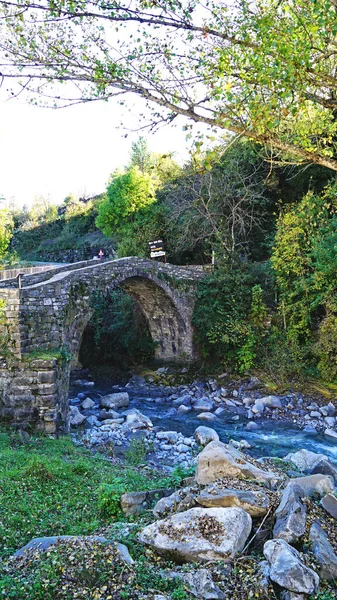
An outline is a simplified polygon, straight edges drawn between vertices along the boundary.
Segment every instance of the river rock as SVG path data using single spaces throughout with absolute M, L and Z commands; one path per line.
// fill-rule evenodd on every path
M 100 399 L 100 404 L 102 408 L 117 410 L 121 408 L 127 407 L 129 404 L 129 394 L 126 392 L 118 392 L 120 393 L 115 393 L 107 395 L 101 398 Z
M 265 407 L 272 408 L 277 408 L 281 409 L 282 407 L 282 403 L 279 397 L 272 395 L 268 396 L 266 396 L 257 400 L 260 404 L 261 402 Z
M 193 403 L 193 409 L 197 411 L 200 411 L 205 412 L 213 410 L 214 406 L 214 402 L 206 397 L 195 400 Z
M 174 431 L 164 431 L 162 432 L 157 432 L 156 437 L 160 440 L 164 440 L 171 444 L 175 444 L 178 440 L 179 436 L 178 432 Z
M 186 396 L 179 397 L 173 400 L 172 404 L 176 407 L 183 406 L 181 405 L 190 407 L 191 403 L 191 396 L 189 395 L 184 395 Z
M 335 519 L 337 519 L 337 498 L 334 494 L 330 493 L 329 493 L 321 499 L 321 504 L 328 513 Z
M 98 418 L 103 421 L 103 420 L 110 419 L 117 419 L 121 417 L 121 415 L 117 412 L 113 410 L 111 410 L 101 409 L 98 414 Z
M 195 430 L 194 435 L 194 437 L 197 442 L 198 443 L 203 446 L 207 445 L 209 442 L 214 441 L 219 441 L 219 436 L 217 432 L 213 429 L 205 426 L 200 426 Z
M 86 399 L 82 401 L 81 405 L 82 409 L 87 410 L 91 409 L 95 406 L 95 402 L 90 398 L 86 398 Z
M 284 460 L 291 462 L 301 471 L 311 473 L 313 468 L 320 462 L 326 459 L 326 456 L 323 454 L 319 454 L 306 450 L 305 448 L 294 453 L 290 453 L 284 457 Z
M 337 443 L 337 433 L 335 430 L 327 428 L 324 432 L 325 437 L 329 439 L 331 441 L 333 441 Z
M 76 406 L 71 406 L 69 410 L 70 420 L 70 425 L 73 426 L 78 426 L 82 424 L 86 419 L 86 416 L 82 414 Z
M 292 483 L 288 484 L 283 492 L 280 504 L 275 512 L 276 521 L 273 532 L 273 537 L 282 539 L 291 544 L 299 540 L 304 535 L 306 527 L 306 508 L 301 499 L 305 496 L 304 491 L 299 485 Z
M 202 412 L 196 417 L 200 420 L 210 421 L 214 421 L 218 419 L 217 418 L 216 415 L 210 412 Z
M 301 559 L 298 551 L 283 540 L 279 539 L 275 540 L 270 540 L 265 543 L 263 552 L 270 565 L 270 579 L 281 587 L 292 592 L 306 594 L 312 594 L 317 590 L 319 583 L 319 577 L 313 570 L 305 566 Z
M 325 458 L 325 459 L 319 462 L 314 468 L 311 473 L 314 474 L 322 474 L 331 476 L 333 479 L 336 486 L 337 484 L 337 468 L 335 467 Z
M 244 428 L 248 431 L 255 431 L 259 429 L 260 427 L 256 422 L 250 421 L 252 422 L 247 423 L 246 427 Z
M 252 491 L 223 488 L 216 484 L 212 484 L 203 490 L 201 492 L 196 498 L 196 500 L 200 505 L 208 508 L 213 507 L 240 507 L 253 517 L 262 517 L 267 513 L 269 506 L 269 500 L 267 495 L 261 491 Z
M 178 407 L 177 412 L 180 414 L 187 414 L 185 413 L 191 412 L 192 408 L 191 406 L 187 406 L 182 404 Z
M 141 533 L 139 538 L 141 542 L 155 549 L 158 553 L 180 562 L 205 562 L 222 560 L 226 562 L 231 560 L 244 546 L 252 528 L 252 520 L 249 514 L 240 508 L 193 508 L 187 511 L 173 515 L 165 520 L 158 521 L 145 527 Z
M 278 479 L 275 473 L 263 471 L 247 461 L 242 453 L 231 446 L 226 445 L 219 441 L 214 441 L 209 443 L 199 455 L 198 458 L 196 473 L 196 479 L 199 484 L 204 485 L 211 483 L 223 477 L 227 477 L 234 478 L 243 476 L 256 481 L 272 486 Z
M 319 574 L 322 579 L 329 580 L 337 580 L 337 557 L 330 543 L 326 534 L 318 522 L 314 522 L 310 529 L 309 538 L 312 544 L 312 550 L 320 566 Z
M 122 415 L 126 417 L 126 422 L 125 420 L 124 426 L 130 429 L 149 429 L 153 428 L 153 424 L 151 420 L 137 409 L 134 408 L 123 412 Z
M 291 483 L 295 484 L 296 482 L 303 489 L 305 496 L 312 497 L 310 496 L 317 495 L 321 497 L 325 494 L 328 494 L 334 490 L 334 483 L 333 478 L 327 475 L 315 474 L 291 479 Z

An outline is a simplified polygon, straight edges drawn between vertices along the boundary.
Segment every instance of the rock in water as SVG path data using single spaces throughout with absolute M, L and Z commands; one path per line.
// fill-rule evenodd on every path
M 243 548 L 251 530 L 252 522 L 251 516 L 241 508 L 193 508 L 187 511 L 176 514 L 166 519 L 151 524 L 144 528 L 140 535 L 141 542 L 154 548 L 157 552 L 181 563 L 186 562 L 229 561 Z
M 129 394 L 126 392 L 121 392 L 117 393 L 110 394 L 105 396 L 100 399 L 100 404 L 102 408 L 117 410 L 121 408 L 129 406 Z
M 319 583 L 319 577 L 313 570 L 305 566 L 301 559 L 298 551 L 283 540 L 279 539 L 277 540 L 270 540 L 265 543 L 264 548 L 264 554 L 270 565 L 270 579 L 281 587 L 292 592 L 307 594 L 312 594 L 317 590 Z
M 330 543 L 329 542 L 326 534 L 318 522 L 315 522 L 311 527 L 309 537 L 312 543 L 313 552 L 321 568 L 320 569 L 319 574 L 322 579 L 331 580 L 337 580 L 337 557 Z
M 281 502 L 275 513 L 276 521 L 273 532 L 274 538 L 280 538 L 291 544 L 295 542 L 304 535 L 306 527 L 306 506 L 303 504 L 302 499 L 305 495 L 303 490 L 298 484 L 289 483 L 283 492 Z
M 199 455 L 196 472 L 196 480 L 199 484 L 204 485 L 211 483 L 223 477 L 235 478 L 243 476 L 256 481 L 272 486 L 276 482 L 278 478 L 276 474 L 269 472 L 263 471 L 247 461 L 242 453 L 232 447 L 220 442 L 210 442 Z
M 122 413 L 122 416 L 126 416 L 126 420 L 124 426 L 130 429 L 152 429 L 153 425 L 152 421 L 146 416 L 141 413 L 138 409 L 133 408 Z

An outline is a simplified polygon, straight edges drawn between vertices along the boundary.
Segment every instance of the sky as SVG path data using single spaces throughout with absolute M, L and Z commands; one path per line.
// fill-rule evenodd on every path
M 138 100 L 131 102 L 132 113 L 127 112 L 122 115 L 122 108 L 115 102 L 95 102 L 58 109 L 36 107 L 17 100 L 2 100 L 0 95 L 0 194 L 8 201 L 15 197 L 16 205 L 31 204 L 35 196 L 43 196 L 56 203 L 61 203 L 70 192 L 76 196 L 90 196 L 104 191 L 110 174 L 117 167 L 121 167 L 127 162 L 132 143 L 142 134 L 146 137 L 151 151 L 164 153 L 175 150 L 177 160 L 181 162 L 187 158 L 187 145 L 183 129 L 184 121 L 177 119 L 177 127 L 164 127 L 154 134 L 132 131 L 140 126 L 137 116 L 140 108 L 137 104 Z M 127 126 L 127 130 L 120 128 L 121 118 Z

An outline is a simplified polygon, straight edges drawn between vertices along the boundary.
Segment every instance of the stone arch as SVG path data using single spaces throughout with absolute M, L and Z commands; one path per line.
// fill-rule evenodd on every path
M 168 283 L 160 279 L 155 274 L 137 270 L 124 276 L 120 276 L 102 279 L 99 285 L 94 288 L 106 292 L 120 287 L 136 301 L 145 317 L 152 339 L 156 343 L 155 358 L 164 361 L 176 361 L 189 360 L 194 357 L 193 344 L 193 336 L 191 323 L 192 311 L 191 305 L 183 295 L 172 290 Z M 69 292 L 69 303 L 65 310 L 73 305 L 63 325 L 62 342 L 70 351 L 73 356 L 73 366 L 76 366 L 84 331 L 92 316 L 90 284 L 83 284 L 83 282 L 75 282 Z

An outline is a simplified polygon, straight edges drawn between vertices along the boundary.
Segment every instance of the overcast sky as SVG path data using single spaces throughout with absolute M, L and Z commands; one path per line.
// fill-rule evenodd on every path
M 0 162 L 1 166 L 0 193 L 8 200 L 14 196 L 19 206 L 31 203 L 35 195 L 42 195 L 60 203 L 70 193 L 77 195 L 90 195 L 102 192 L 105 188 L 110 173 L 118 166 L 122 166 L 127 162 L 131 144 L 140 134 L 131 132 L 125 139 L 125 130 L 118 128 L 122 116 L 121 109 L 115 102 L 95 102 L 56 110 L 31 106 L 17 100 L 1 101 L 0 95 Z M 187 147 L 182 119 L 176 128 L 165 127 L 155 134 L 141 133 L 148 138 L 149 146 L 152 151 L 166 152 L 172 150 L 177 152 L 176 159 L 184 160 L 187 155 Z M 137 103 L 132 110 L 132 115 L 125 113 L 123 119 L 130 129 L 136 129 L 140 124 L 137 118 Z

